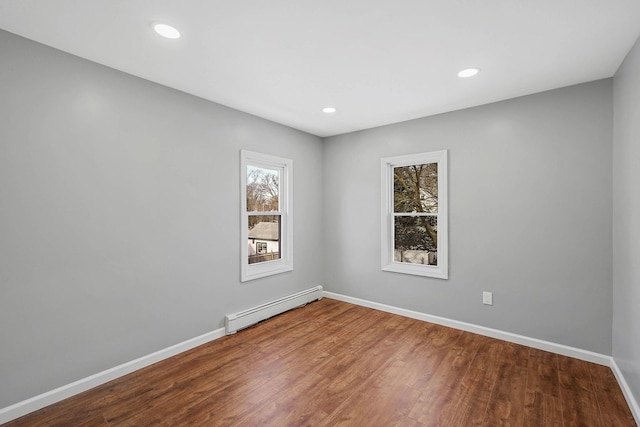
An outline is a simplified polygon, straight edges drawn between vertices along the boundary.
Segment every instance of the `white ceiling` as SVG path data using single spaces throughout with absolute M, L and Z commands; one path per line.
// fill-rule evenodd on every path
M 134 75 L 319 136 L 329 136 L 435 114 L 612 76 L 640 34 L 640 0 L 631 0 L 167 0 L 0 0 L 0 28 Z M 183 36 L 177 40 L 163 39 L 153 32 L 150 25 L 157 20 L 178 27 Z M 483 71 L 475 78 L 461 79 L 455 75 L 460 69 L 479 66 Z M 320 112 L 328 104 L 339 110 L 330 116 Z

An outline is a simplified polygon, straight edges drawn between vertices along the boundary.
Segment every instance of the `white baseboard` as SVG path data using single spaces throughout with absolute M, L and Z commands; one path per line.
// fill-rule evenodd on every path
M 634 397 L 621 371 L 612 357 L 580 349 L 472 324 L 383 304 L 330 292 L 324 291 L 322 296 L 399 315 L 458 329 L 531 347 L 611 367 L 614 374 L 621 388 L 637 424 L 640 425 L 640 407 Z M 155 363 L 219 338 L 225 335 L 225 329 L 221 328 L 112 368 L 7 407 L 0 410 L 0 425 L 62 400 L 80 393 Z
M 219 338 L 225 335 L 224 327 L 169 347 L 101 372 L 12 405 L 0 410 L 0 425 L 62 400 L 93 388 L 140 369 Z
M 325 291 L 324 296 L 328 298 L 334 299 L 407 317 L 474 333 L 547 351 L 607 366 L 611 366 L 612 357 L 593 352 L 520 335 L 473 324 L 450 319 L 405 309 L 330 292 Z
M 636 422 L 636 424 L 640 425 L 640 407 L 633 394 L 630 388 L 616 362 L 614 358 L 612 361 L 611 368 L 615 376 L 617 381 L 620 386 Z
M 640 408 L 614 358 L 610 356 L 551 342 L 472 324 L 392 306 L 330 292 L 324 290 L 324 297 L 334 299 L 415 319 L 450 327 L 535 348 L 574 358 L 607 366 L 611 368 L 622 391 L 637 424 L 640 425 Z

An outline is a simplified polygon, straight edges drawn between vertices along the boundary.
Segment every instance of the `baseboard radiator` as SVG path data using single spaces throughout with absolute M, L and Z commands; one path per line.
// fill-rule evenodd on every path
M 225 316 L 225 331 L 227 335 L 232 334 L 240 330 L 279 314 L 310 302 L 321 299 L 323 295 L 323 290 L 322 286 L 317 286 L 258 306 L 232 314 Z

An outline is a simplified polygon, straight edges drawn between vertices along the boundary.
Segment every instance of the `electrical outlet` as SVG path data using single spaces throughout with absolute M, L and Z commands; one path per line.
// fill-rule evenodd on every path
M 492 292 L 488 292 L 487 291 L 483 292 L 483 304 L 488 305 L 493 305 L 493 299 Z

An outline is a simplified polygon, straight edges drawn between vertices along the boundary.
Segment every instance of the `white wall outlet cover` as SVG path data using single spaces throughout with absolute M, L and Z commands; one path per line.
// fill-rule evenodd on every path
M 488 305 L 493 305 L 492 296 L 492 292 L 485 292 L 487 291 L 483 292 L 483 304 Z

